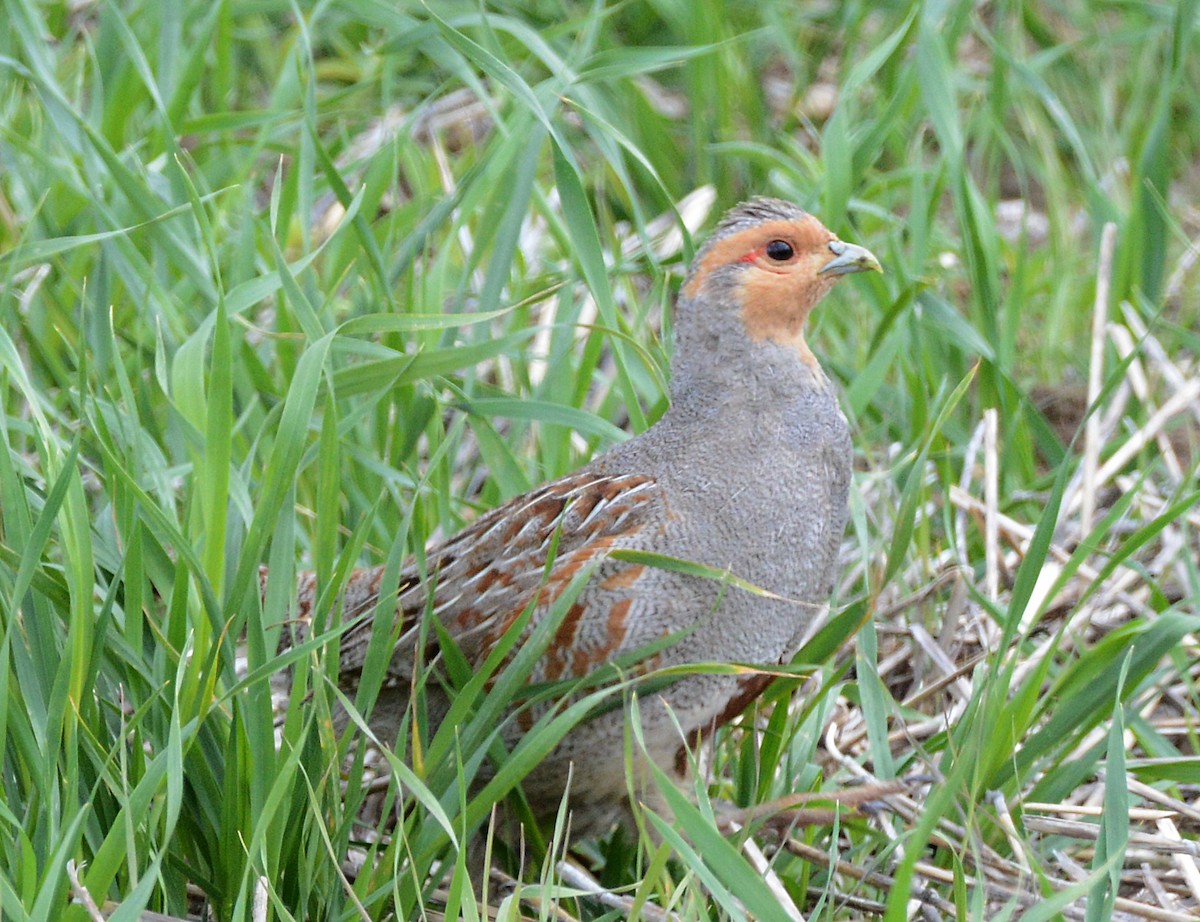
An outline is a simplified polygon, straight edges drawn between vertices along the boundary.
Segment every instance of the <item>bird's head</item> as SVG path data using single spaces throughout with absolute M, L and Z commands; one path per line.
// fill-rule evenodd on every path
M 804 362 L 816 364 L 803 338 L 803 327 L 810 312 L 841 276 L 860 271 L 883 271 L 877 259 L 864 248 L 842 241 L 816 219 L 791 203 L 774 198 L 755 198 L 729 210 L 696 256 L 682 290 L 680 323 L 696 325 L 713 334 L 730 328 L 729 320 L 736 319 L 747 337 L 756 343 L 767 340 L 796 348 Z

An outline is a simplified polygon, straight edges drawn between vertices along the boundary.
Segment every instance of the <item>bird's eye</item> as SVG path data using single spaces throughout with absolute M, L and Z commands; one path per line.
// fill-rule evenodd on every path
M 784 240 L 780 239 L 775 239 L 767 243 L 765 250 L 767 257 L 776 262 L 785 262 L 793 257 L 795 252 L 791 244 Z

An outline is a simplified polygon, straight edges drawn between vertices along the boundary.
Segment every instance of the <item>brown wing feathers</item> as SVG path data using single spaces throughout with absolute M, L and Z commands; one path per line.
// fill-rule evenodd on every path
M 397 675 L 408 677 L 409 657 L 402 654 L 414 642 L 432 590 L 432 611 L 473 662 L 479 663 L 538 593 L 538 608 L 550 606 L 583 568 L 602 557 L 618 543 L 635 543 L 639 530 L 654 526 L 662 511 L 662 499 L 653 478 L 636 475 L 604 475 L 584 470 L 550 483 L 490 511 L 426 556 L 427 581 L 411 563 L 400 575 L 396 612 L 402 623 L 391 666 Z M 384 569 L 376 566 L 353 572 L 342 595 L 343 620 L 357 620 L 341 637 L 340 673 L 347 685 L 353 685 L 367 653 Z M 298 624 L 290 634 L 296 644 L 307 635 L 317 594 L 314 573 L 303 573 L 299 579 Z M 580 657 L 548 656 L 546 678 L 556 678 L 590 669 L 596 656 L 582 651 Z M 563 641 L 573 638 L 586 611 L 578 602 L 568 613 L 559 631 Z M 610 623 L 629 610 L 625 601 L 604 616 L 615 640 L 624 625 Z M 630 581 L 640 568 L 627 566 L 608 579 Z M 547 575 L 546 563 L 557 536 L 554 560 Z

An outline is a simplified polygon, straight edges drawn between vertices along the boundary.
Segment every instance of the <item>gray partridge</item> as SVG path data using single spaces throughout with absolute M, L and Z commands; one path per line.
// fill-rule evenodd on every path
M 479 664 L 532 602 L 535 625 L 576 575 L 590 568 L 591 577 L 566 613 L 530 679 L 531 683 L 585 676 L 614 659 L 657 642 L 654 667 L 719 661 L 771 665 L 788 661 L 831 594 L 846 517 L 851 463 L 851 440 L 833 388 L 804 340 L 807 315 L 842 275 L 881 268 L 869 251 L 840 240 L 812 216 L 784 200 L 757 198 L 731 208 L 694 259 L 678 300 L 670 408 L 655 425 L 576 471 L 505 503 L 426 554 L 424 580 L 412 564 L 402 573 L 396 612 L 402 623 L 388 672 L 393 693 L 382 696 L 371 715 L 372 729 L 391 743 L 410 696 L 416 637 L 422 632 L 436 655 L 435 631 L 419 632 L 419 620 L 430 610 L 472 664 Z M 622 815 L 628 790 L 623 757 L 627 711 L 617 706 L 575 727 L 522 784 L 537 814 L 552 817 L 568 784 L 575 833 L 600 833 Z M 647 756 L 675 778 L 686 764 L 684 742 L 736 715 L 766 684 L 757 677 L 695 673 L 640 699 L 639 710 Z M 357 620 L 340 638 L 340 685 L 355 689 L 368 645 L 383 570 L 375 567 L 354 572 L 343 595 L 343 619 Z M 692 561 L 769 591 L 767 596 L 727 582 L 611 555 L 619 549 Z M 317 591 L 310 573 L 300 579 L 298 621 L 287 642 L 303 637 Z M 528 713 L 509 721 L 504 732 L 510 746 L 529 725 Z

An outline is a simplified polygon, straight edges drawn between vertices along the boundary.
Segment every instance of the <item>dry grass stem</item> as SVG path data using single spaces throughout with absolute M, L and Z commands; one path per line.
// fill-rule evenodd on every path
M 1109 222 L 1102 229 L 1094 305 L 1087 393 L 1087 403 L 1089 407 L 1094 405 L 1099 396 L 1103 374 L 1104 333 L 1107 321 L 1113 258 L 1117 232 L 1116 224 Z M 1081 529 L 1085 534 L 1091 530 L 1095 505 L 1096 472 L 1100 451 L 1100 420 L 1095 412 L 1087 418 L 1085 436 L 1081 522 Z

